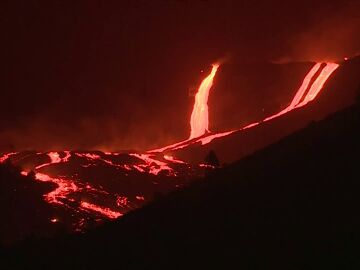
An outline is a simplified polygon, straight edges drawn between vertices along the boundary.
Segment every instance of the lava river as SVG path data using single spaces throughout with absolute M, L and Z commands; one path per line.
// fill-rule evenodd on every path
M 236 132 L 255 127 L 263 122 L 269 121 L 287 113 L 293 110 L 304 106 L 315 99 L 317 95 L 321 92 L 325 83 L 331 75 L 339 66 L 339 64 L 327 62 L 329 63 L 316 63 L 307 74 L 298 90 L 296 91 L 292 100 L 286 108 L 275 114 L 271 115 L 260 121 L 252 123 L 238 129 L 216 133 L 205 132 L 208 131 L 208 116 L 207 112 L 203 114 L 203 117 L 198 117 L 199 121 L 203 121 L 203 123 L 197 125 L 201 127 L 207 126 L 207 128 L 199 129 L 203 132 L 198 132 L 196 137 L 190 136 L 189 139 L 160 148 L 148 151 L 151 153 L 164 153 L 184 148 L 194 144 L 200 143 L 203 145 L 210 143 L 213 139 L 224 137 Z M 211 74 L 204 80 L 211 80 L 211 83 L 206 83 L 210 88 L 212 84 L 218 65 L 214 65 Z M 202 84 L 199 88 L 197 95 L 203 91 Z M 198 102 L 196 99 L 194 107 L 194 111 Z M 190 122 L 193 131 L 192 118 Z M 202 107 L 207 109 L 207 104 Z M 208 98 L 204 99 L 206 103 Z M 211 90 L 207 89 L 207 93 Z

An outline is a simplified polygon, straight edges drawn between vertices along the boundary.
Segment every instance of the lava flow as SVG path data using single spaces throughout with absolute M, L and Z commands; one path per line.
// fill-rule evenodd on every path
M 338 64 L 334 63 L 326 63 L 326 65 L 321 71 L 319 75 L 314 82 L 309 90 L 308 94 L 305 96 L 303 101 L 296 106 L 296 107 L 300 107 L 305 105 L 309 102 L 315 99 L 316 97 L 322 89 L 325 83 L 331 75 L 339 66 Z
M 68 163 L 72 155 L 70 151 L 64 151 L 61 158 L 60 152 L 39 153 L 35 153 L 36 156 L 46 154 L 49 160 L 49 161 L 36 166 L 34 167 L 35 179 L 39 181 L 52 183 L 57 186 L 54 190 L 44 195 L 45 201 L 54 205 L 59 205 L 73 210 L 77 212 L 82 209 L 92 210 L 107 218 L 114 218 L 122 215 L 122 213 L 108 209 L 108 208 L 93 204 L 92 203 L 80 202 L 80 207 L 77 207 L 76 196 L 84 191 L 100 194 L 105 192 L 100 187 L 96 188 L 92 186 L 88 183 L 74 180 L 73 177 L 58 176 L 54 177 L 47 170 L 57 164 L 64 163 Z M 18 153 L 9 153 L 11 154 L 6 154 L 0 159 L 0 163 L 6 161 L 12 156 L 16 155 Z M 29 174 L 29 172 L 24 170 L 20 173 L 25 176 Z M 14 160 L 16 162 L 21 162 L 21 157 Z M 80 154 L 76 153 L 74 154 L 78 155 Z
M 169 187 L 179 187 L 196 174 L 201 175 L 205 169 L 201 167 L 192 166 L 171 156 L 165 155 L 157 156 L 152 154 L 128 153 L 104 153 L 99 151 L 87 152 L 68 151 L 54 152 L 28 152 L 9 153 L 0 155 L 0 163 L 10 162 L 22 169 L 21 174 L 25 176 L 32 175 L 34 180 L 55 184 L 54 189 L 44 195 L 44 200 L 56 209 L 65 208 L 68 215 L 66 219 L 71 219 L 75 231 L 83 231 L 83 221 L 110 219 L 118 218 L 126 212 L 139 207 L 148 202 L 155 194 L 169 191 Z M 50 219 L 50 223 L 57 223 L 61 218 L 54 221 Z
M 109 218 L 114 218 L 114 219 L 119 217 L 123 215 L 119 212 L 113 211 L 109 208 L 104 208 L 97 205 L 82 201 L 80 204 L 81 207 L 85 209 L 100 213 L 101 214 L 108 217 Z
M 315 99 L 322 89 L 325 83 L 331 75 L 339 66 L 338 64 L 334 63 L 325 63 L 325 66 L 321 63 L 316 63 L 313 67 L 308 73 L 304 79 L 302 84 L 295 94 L 294 98 L 288 106 L 280 112 L 270 116 L 261 121 L 252 123 L 242 128 L 236 130 L 214 134 L 209 135 L 198 139 L 195 143 L 199 142 L 203 145 L 211 142 L 214 138 L 218 138 L 223 137 L 235 132 L 254 127 L 258 125 L 263 122 L 271 120 L 291 111 L 294 109 L 301 107 L 307 104 L 311 101 Z M 320 73 L 316 76 L 320 69 Z
M 195 97 L 195 101 L 190 121 L 191 131 L 189 139 L 192 139 L 201 136 L 207 132 L 209 128 L 208 111 L 208 106 L 207 104 L 208 100 L 209 92 L 212 86 L 215 75 L 220 64 L 213 64 L 211 72 L 202 82 Z
M 190 120 L 191 130 L 189 139 L 158 149 L 153 150 L 146 153 L 103 153 L 99 151 L 87 152 L 80 152 L 70 151 L 38 153 L 34 152 L 7 153 L 0 157 L 0 164 L 9 160 L 15 165 L 23 168 L 22 175 L 28 175 L 30 171 L 34 171 L 35 180 L 56 184 L 54 190 L 44 195 L 45 201 L 57 207 L 64 207 L 70 211 L 72 217 L 77 216 L 79 221 L 74 222 L 80 224 L 85 219 L 90 219 L 94 217 L 98 219 L 104 218 L 113 219 L 121 216 L 126 212 L 142 205 L 157 192 L 165 192 L 185 184 L 186 180 L 203 174 L 204 169 L 208 169 L 209 165 L 203 164 L 191 165 L 166 152 L 183 148 L 193 144 L 209 144 L 213 139 L 223 137 L 243 130 L 252 128 L 264 122 L 271 120 L 303 106 L 314 100 L 322 90 L 325 83 L 339 65 L 335 63 L 316 63 L 310 70 L 288 106 L 277 113 L 257 122 L 251 123 L 239 129 L 216 133 L 209 133 L 208 106 L 208 98 L 219 64 L 214 64 L 210 73 L 201 83 L 198 90 Z
M 293 99 L 287 107 L 279 112 L 260 121 L 248 124 L 244 127 L 234 130 L 204 135 L 208 128 L 208 113 L 207 100 L 210 88 L 211 88 L 213 80 L 219 65 L 214 65 L 211 74 L 202 82 L 195 100 L 194 109 L 191 118 L 191 134 L 189 139 L 160 148 L 149 151 L 149 153 L 153 153 L 171 151 L 181 149 L 187 147 L 192 144 L 200 143 L 203 145 L 210 143 L 214 139 L 223 137 L 239 131 L 255 127 L 261 123 L 274 119 L 295 109 L 304 106 L 315 99 L 322 89 L 325 83 L 331 75 L 339 66 L 339 64 L 333 63 L 316 63 L 310 70 L 304 79 L 300 87 L 295 94 Z M 202 84 L 207 91 L 203 91 Z M 204 113 L 200 113 L 202 107 L 203 109 Z M 206 93 L 202 95 L 199 93 Z

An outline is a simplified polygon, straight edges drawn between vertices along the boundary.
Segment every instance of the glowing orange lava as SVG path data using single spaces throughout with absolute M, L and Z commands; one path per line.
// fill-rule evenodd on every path
M 64 203 L 60 200 L 62 199 L 66 199 L 68 194 L 73 193 L 79 190 L 79 188 L 72 180 L 68 179 L 50 177 L 49 175 L 41 173 L 36 173 L 35 176 L 37 180 L 45 182 L 51 182 L 57 184 L 58 186 L 56 189 L 45 195 L 45 199 L 50 203 L 58 204 L 62 204 Z
M 294 109 L 299 108 L 307 104 L 311 101 L 315 99 L 322 89 L 325 83 L 331 75 L 339 66 L 337 63 L 316 63 L 307 74 L 302 83 L 299 89 L 298 89 L 289 105 L 284 109 L 279 112 L 264 119 L 262 121 L 251 123 L 241 128 L 229 131 L 204 135 L 208 129 L 208 110 L 207 101 L 209 93 L 214 77 L 219 66 L 218 64 L 214 65 L 211 73 L 205 78 L 200 86 L 195 100 L 194 109 L 191 118 L 191 134 L 189 139 L 160 148 L 149 151 L 148 153 L 154 153 L 170 151 L 181 149 L 187 147 L 192 144 L 199 143 L 203 145 L 210 143 L 213 139 L 223 137 L 239 131 L 251 128 L 256 126 L 263 122 L 271 120 L 289 112 Z
M 289 105 L 284 109 L 278 113 L 268 117 L 263 120 L 267 121 L 284 114 L 290 111 L 295 108 L 303 97 L 303 96 L 305 92 L 308 88 L 312 78 L 317 73 L 321 66 L 321 63 L 316 63 L 313 67 L 308 73 L 304 79 L 302 84 L 296 93 L 293 99 Z
M 166 171 L 169 175 L 176 176 L 176 175 L 171 167 L 169 167 L 167 163 L 158 160 L 152 157 L 151 155 L 147 154 L 130 154 L 130 155 L 142 160 L 146 163 L 144 164 L 143 164 L 132 166 L 136 169 L 141 172 L 147 172 L 154 175 L 158 175 L 161 171 Z
M 119 206 L 124 207 L 128 207 L 129 205 L 129 201 L 127 197 L 123 196 L 117 196 L 116 200 L 116 204 Z
M 56 184 L 56 188 L 52 191 L 44 195 L 45 201 L 51 204 L 60 205 L 64 207 L 71 208 L 77 212 L 79 211 L 72 206 L 69 206 L 68 202 L 75 202 L 71 195 L 85 190 L 97 194 L 109 194 L 105 191 L 94 187 L 83 181 L 78 182 L 67 177 L 60 176 L 54 177 L 49 174 L 42 172 L 44 168 L 49 167 L 52 165 L 60 163 L 68 163 L 72 155 L 69 151 L 60 152 L 36 153 L 40 155 L 46 154 L 49 158 L 49 162 L 46 162 L 35 167 L 35 180 Z M 122 214 L 109 208 L 103 207 L 92 203 L 80 201 L 80 209 L 86 211 L 90 210 L 108 218 L 116 218 L 122 215 Z M 103 159 L 97 154 L 85 153 L 76 153 L 75 151 L 74 155 L 92 161 L 100 161 L 116 167 L 124 167 L 121 165 L 115 164 L 110 161 Z M 116 204 L 124 208 L 128 207 L 128 201 L 127 197 L 123 196 L 122 197 L 118 196 L 116 200 Z M 0 163 L 4 162 L 11 156 L 17 153 L 10 153 L 0 157 Z M 21 171 L 21 175 L 27 176 L 29 172 L 25 171 Z M 54 223 L 58 221 L 56 218 L 49 220 Z
M 207 132 L 209 127 L 208 126 L 208 106 L 207 104 L 208 100 L 209 92 L 212 86 L 215 75 L 220 64 L 213 64 L 211 72 L 202 82 L 195 97 L 195 101 L 191 117 L 190 123 L 191 127 L 191 131 L 189 139 L 195 138 L 201 136 Z
M 2 163 L 9 159 L 10 157 L 11 156 L 17 154 L 17 152 L 10 152 L 12 153 L 7 153 L 2 155 L 0 158 L 0 163 Z
M 296 106 L 296 107 L 300 107 L 305 105 L 309 102 L 315 99 L 316 97 L 322 89 L 325 83 L 331 75 L 339 66 L 338 64 L 334 63 L 326 63 L 326 65 L 322 70 L 312 85 L 308 93 L 305 97 L 303 101 Z
M 93 168 L 98 165 L 111 167 L 122 172 L 124 176 L 128 176 L 129 171 L 158 175 L 179 176 L 182 172 L 176 168 L 189 167 L 187 163 L 167 152 L 187 147 L 193 144 L 207 144 L 217 138 L 227 136 L 233 133 L 258 126 L 263 122 L 271 120 L 303 106 L 314 100 L 322 90 L 324 85 L 333 72 L 340 66 L 335 63 L 316 63 L 310 70 L 289 104 L 285 108 L 261 121 L 255 122 L 234 130 L 216 133 L 207 133 L 209 128 L 208 111 L 208 98 L 219 64 L 214 64 L 210 73 L 202 82 L 195 97 L 195 101 L 190 121 L 191 131 L 189 139 L 141 154 L 133 153 L 127 154 L 132 157 L 131 162 L 125 163 L 113 158 L 120 153 L 82 152 L 72 152 L 68 151 L 56 152 L 34 153 L 48 158 L 40 165 L 37 160 L 33 166 L 36 180 L 56 184 L 56 188 L 43 196 L 46 202 L 71 209 L 77 212 L 84 212 L 88 214 L 95 211 L 97 217 L 101 215 L 108 218 L 116 218 L 123 215 L 117 211 L 120 206 L 122 212 L 134 208 L 133 203 L 135 201 L 122 195 L 115 194 L 117 198 L 112 197 L 111 208 L 97 205 L 91 201 L 91 197 L 84 201 L 78 196 L 83 192 L 91 193 L 96 197 L 109 193 L 103 190 L 101 185 L 92 186 L 88 182 L 81 180 L 77 174 L 66 175 L 54 173 L 51 168 L 61 167 L 58 163 L 70 163 L 74 161 L 79 162 L 82 170 L 88 167 Z M 0 155 L 0 164 L 10 160 L 15 164 L 21 157 L 21 153 L 13 153 Z M 145 197 L 140 194 L 133 198 L 139 201 L 145 201 Z M 211 165 L 199 164 L 197 168 L 211 168 Z M 24 170 L 21 174 L 27 176 L 29 171 Z M 50 222 L 58 222 L 58 218 L 53 218 Z
M 313 67 L 308 73 L 304 79 L 302 84 L 295 94 L 295 95 L 290 104 L 284 109 L 278 113 L 270 116 L 261 121 L 250 124 L 244 127 L 237 130 L 209 135 L 203 138 L 198 139 L 196 142 L 200 142 L 204 145 L 212 141 L 213 139 L 221 137 L 226 136 L 236 131 L 240 131 L 246 129 L 251 128 L 258 125 L 262 122 L 268 121 L 278 117 L 295 109 L 303 106 L 307 104 L 314 99 L 319 93 L 322 89 L 325 83 L 331 75 L 339 66 L 338 64 L 334 63 L 325 63 L 325 66 L 321 69 L 322 63 L 316 63 Z M 320 73 L 315 77 L 314 77 L 319 70 L 321 70 Z M 308 88 L 310 90 L 305 94 L 305 93 Z M 311 80 L 313 82 L 310 86 Z
M 123 214 L 120 213 L 116 211 L 114 211 L 109 208 L 104 208 L 94 204 L 83 201 L 80 204 L 81 207 L 85 209 L 93 211 L 101 214 L 102 215 L 109 217 L 107 218 L 115 219 L 123 215 Z
M 173 156 L 167 155 L 162 156 L 164 157 L 164 159 L 173 163 L 183 164 L 187 164 L 183 161 L 178 159 L 175 159 Z

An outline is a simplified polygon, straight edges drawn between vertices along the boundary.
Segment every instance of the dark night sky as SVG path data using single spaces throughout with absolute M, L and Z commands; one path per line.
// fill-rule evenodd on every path
M 360 1 L 165 1 L 2 1 L 0 12 L 0 30 L 2 36 L 0 46 L 1 62 L 0 151 L 14 148 L 18 150 L 29 149 L 114 149 L 147 148 L 164 144 L 188 137 L 189 132 L 188 120 L 191 112 L 193 97 L 189 94 L 199 83 L 214 61 L 225 57 L 224 69 L 227 62 L 234 67 L 273 62 L 336 60 L 360 53 Z M 256 107 L 255 100 L 241 100 L 238 107 Z M 236 87 L 238 82 L 234 81 L 227 84 L 233 85 L 234 101 L 241 90 Z M 219 103 L 219 108 L 227 105 Z

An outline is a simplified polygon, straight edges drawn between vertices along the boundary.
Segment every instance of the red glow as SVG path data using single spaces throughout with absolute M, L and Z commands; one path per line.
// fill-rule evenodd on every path
M 81 201 L 80 206 L 85 209 L 93 211 L 101 214 L 102 215 L 109 217 L 107 218 L 115 219 L 123 215 L 119 212 L 115 211 L 113 211 L 109 208 L 103 207 L 101 207 L 97 205 L 83 201 Z
M 100 156 L 96 154 L 86 153 L 76 153 L 74 154 L 80 157 L 85 157 L 90 160 L 99 160 L 100 158 Z
M 133 165 L 133 166 L 136 170 L 140 172 L 145 173 L 145 170 L 139 166 L 137 165 Z
M 169 145 L 166 146 L 161 148 L 150 150 L 149 149 L 148 153 L 157 153 L 166 152 L 168 150 L 173 149 L 177 149 L 175 148 L 184 144 L 186 144 L 191 140 L 189 139 L 186 140 L 182 141 Z
M 191 128 L 190 139 L 198 137 L 204 135 L 208 130 L 208 107 L 207 103 L 210 89 L 212 86 L 215 75 L 220 64 L 213 64 L 211 72 L 202 82 L 195 97 L 195 101 L 192 113 L 190 122 Z
M 0 159 L 0 163 L 2 163 L 6 161 L 8 159 L 9 159 L 10 156 L 17 154 L 17 152 L 10 152 L 12 153 L 7 153 L 1 156 Z
M 96 154 L 86 153 L 75 153 L 76 156 L 80 157 L 84 157 L 92 161 L 101 161 L 110 165 L 111 166 L 127 170 L 131 170 L 131 168 L 127 165 L 126 164 L 124 165 L 116 164 L 109 160 L 101 158 L 100 156 Z M 94 164 L 88 164 L 86 165 L 82 165 L 82 167 L 88 167 Z M 112 155 L 108 152 L 104 154 L 108 155 L 106 156 Z M 114 153 L 114 155 L 119 155 L 116 153 Z
M 214 169 L 215 167 L 215 166 L 207 164 L 205 164 L 201 163 L 200 165 L 199 163 L 199 167 L 208 168 Z
M 129 201 L 127 197 L 123 196 L 117 196 L 116 203 L 118 206 L 123 207 L 128 207 L 129 205 Z

